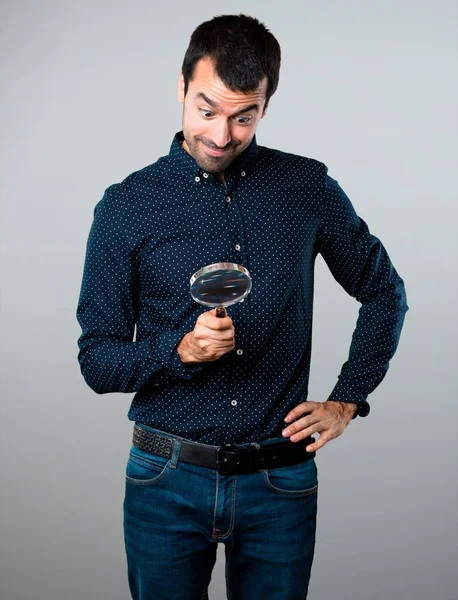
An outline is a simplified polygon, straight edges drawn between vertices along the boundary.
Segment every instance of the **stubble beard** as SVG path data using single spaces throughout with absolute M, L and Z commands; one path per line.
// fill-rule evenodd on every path
M 205 144 L 198 138 L 193 138 L 186 133 L 183 128 L 183 132 L 187 147 L 191 155 L 202 170 L 209 173 L 214 174 L 223 173 L 243 150 L 240 150 L 238 145 L 230 148 L 228 156 L 214 157 L 205 154 Z

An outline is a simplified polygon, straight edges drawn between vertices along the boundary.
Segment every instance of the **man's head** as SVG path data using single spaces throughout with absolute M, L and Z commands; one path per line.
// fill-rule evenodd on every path
M 277 40 L 257 19 L 243 15 L 226 15 L 216 17 L 199 25 L 193 33 L 183 63 L 178 84 L 178 100 L 183 103 L 183 131 L 185 139 L 183 146 L 193 157 L 202 169 L 208 172 L 222 174 L 231 162 L 250 144 L 260 119 L 264 116 L 270 98 L 276 90 L 278 84 L 281 54 Z

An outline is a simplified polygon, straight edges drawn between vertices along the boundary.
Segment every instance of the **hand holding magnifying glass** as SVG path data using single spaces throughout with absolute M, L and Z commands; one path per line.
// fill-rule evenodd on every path
M 178 353 L 183 363 L 197 363 L 217 360 L 234 348 L 234 329 L 231 318 L 227 316 L 226 307 L 244 299 L 251 290 L 251 278 L 249 272 L 242 266 L 235 263 L 216 263 L 207 266 L 194 273 L 190 281 L 190 292 L 193 299 L 201 305 L 216 308 L 215 313 L 205 312 L 198 317 L 194 330 L 186 334 L 177 346 Z

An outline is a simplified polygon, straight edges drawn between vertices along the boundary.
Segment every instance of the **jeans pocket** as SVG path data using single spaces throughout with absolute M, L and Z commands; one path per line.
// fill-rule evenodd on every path
M 126 467 L 126 472 L 125 477 L 127 482 L 136 485 L 150 485 L 155 483 L 162 479 L 170 469 L 171 458 L 163 457 L 145 452 L 132 445 Z
M 317 470 L 315 460 L 313 459 L 305 462 L 290 466 L 267 469 L 263 472 L 265 485 L 274 492 L 288 496 L 305 496 L 316 493 L 318 488 Z

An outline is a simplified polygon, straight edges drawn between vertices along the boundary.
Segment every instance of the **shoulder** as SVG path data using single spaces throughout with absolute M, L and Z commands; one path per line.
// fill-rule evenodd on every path
M 261 164 L 265 168 L 279 171 L 283 175 L 289 175 L 295 180 L 305 180 L 323 184 L 328 170 L 326 164 L 314 158 L 296 154 L 278 149 L 263 146 L 259 146 Z
M 165 181 L 170 169 L 170 162 L 168 156 L 162 156 L 157 161 L 131 173 L 119 182 L 109 185 L 105 190 L 101 199 L 96 205 L 95 210 L 109 210 L 110 212 L 131 211 L 141 206 L 144 201 L 149 198 L 151 192 Z
M 292 186 L 299 186 L 305 183 L 316 190 L 324 201 L 342 203 L 348 203 L 349 199 L 341 187 L 338 180 L 329 175 L 327 164 L 317 159 L 280 150 L 260 146 L 260 154 L 262 161 L 266 168 L 274 169 L 283 177 L 283 181 L 290 181 Z
M 340 185 L 338 180 L 329 175 L 327 164 L 315 158 L 309 157 L 288 152 L 282 150 L 259 146 L 261 162 L 264 169 L 264 174 L 268 173 L 270 181 L 274 177 L 278 179 L 281 189 L 307 191 L 309 195 L 317 200 L 316 205 L 320 219 L 335 219 L 336 215 L 345 215 L 346 218 L 355 219 L 355 210 L 351 201 Z

